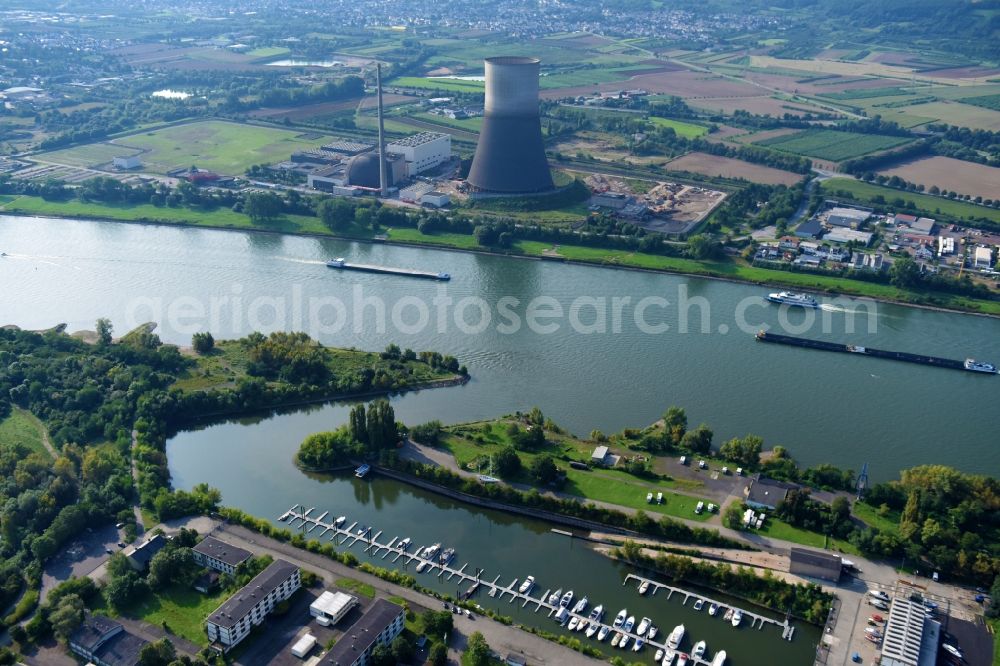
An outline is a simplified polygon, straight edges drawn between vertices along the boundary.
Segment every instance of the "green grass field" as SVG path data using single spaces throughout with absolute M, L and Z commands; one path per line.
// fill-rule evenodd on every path
M 8 417 L 0 421 L 0 443 L 17 443 L 25 446 L 33 452 L 39 453 L 46 457 L 51 457 L 43 443 L 45 427 L 34 415 L 15 406 Z
M 957 219 L 975 219 L 984 218 L 1000 223 L 1000 209 L 991 208 L 961 201 L 957 201 L 941 197 L 903 191 L 846 178 L 834 178 L 821 182 L 821 189 L 830 196 L 837 190 L 849 193 L 855 199 L 864 202 L 871 202 L 873 197 L 882 196 L 887 203 L 900 198 L 932 216 L 942 214 Z
M 409 88 L 469 93 L 484 92 L 484 82 L 445 78 L 436 79 L 432 78 L 406 76 L 408 77 L 399 77 L 391 81 L 386 85 Z
M 683 138 L 696 138 L 708 133 L 708 128 L 702 125 L 664 118 L 651 116 L 647 119 L 656 127 L 668 127 L 673 128 L 677 135 Z
M 981 107 L 997 111 L 1000 111 L 1000 94 L 995 94 L 993 95 L 989 95 L 963 98 L 959 101 L 963 103 Z
M 110 163 L 114 157 L 136 155 L 140 153 L 140 149 L 128 148 L 107 143 L 95 143 L 41 154 L 37 156 L 39 160 L 70 166 L 83 167 L 95 167 Z
M 825 98 L 844 101 L 885 97 L 889 97 L 911 95 L 911 91 L 905 90 L 898 87 L 887 87 L 883 88 L 872 88 L 850 89 L 838 92 L 825 92 L 820 95 Z
M 247 52 L 247 55 L 254 58 L 271 58 L 288 54 L 292 51 L 285 47 L 260 47 Z
M 468 131 L 478 133 L 481 129 L 483 117 L 477 117 L 458 119 L 454 119 L 439 115 L 420 112 L 422 113 L 413 114 L 413 118 L 421 121 Z
M 863 502 L 855 502 L 852 508 L 852 514 L 868 525 L 883 532 L 898 533 L 899 520 L 900 516 L 899 512 L 891 512 L 885 516 L 879 515 L 878 509 L 870 505 Z
M 860 551 L 850 542 L 830 537 L 829 544 L 825 535 L 795 527 L 769 515 L 765 521 L 763 528 L 755 531 L 772 538 L 788 541 L 815 548 L 828 548 L 853 555 L 860 555 Z
M 39 159 L 78 166 L 92 164 L 96 158 L 106 158 L 112 154 L 141 152 L 143 170 L 158 173 L 165 173 L 173 169 L 189 167 L 193 165 L 227 175 L 242 175 L 251 165 L 285 160 L 296 150 L 318 147 L 331 139 L 327 136 L 311 139 L 300 139 L 300 132 L 221 121 L 211 120 L 170 126 L 116 139 L 114 144 L 91 144 L 71 149 L 40 154 Z
M 811 129 L 776 137 L 761 141 L 756 144 L 786 152 L 838 162 L 894 147 L 910 142 L 911 138 L 880 135 L 862 134 L 823 129 Z
M 219 591 L 205 596 L 189 587 L 175 586 L 157 593 L 144 595 L 141 600 L 124 609 L 121 614 L 127 617 L 137 618 L 156 626 L 160 626 L 165 622 L 171 632 L 196 644 L 203 646 L 208 644 L 207 636 L 205 632 L 205 619 L 229 597 L 225 591 Z
M 341 578 L 336 580 L 336 585 L 340 587 L 371 599 L 375 597 L 375 589 L 370 585 L 354 579 L 348 578 Z

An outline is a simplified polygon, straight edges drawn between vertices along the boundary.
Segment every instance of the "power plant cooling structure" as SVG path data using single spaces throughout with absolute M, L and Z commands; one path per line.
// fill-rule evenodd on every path
M 473 191 L 487 193 L 505 194 L 534 193 L 552 190 L 554 186 L 544 149 L 539 114 L 539 59 L 529 57 L 504 56 L 485 59 L 485 100 L 484 115 L 478 143 L 467 180 Z

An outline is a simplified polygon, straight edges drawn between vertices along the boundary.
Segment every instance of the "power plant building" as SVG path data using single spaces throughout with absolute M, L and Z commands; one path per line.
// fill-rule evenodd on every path
M 505 194 L 528 194 L 552 190 L 554 186 L 546 157 L 541 130 L 539 110 L 539 80 L 540 62 L 537 58 L 513 56 L 490 57 L 485 60 L 485 104 L 480 136 L 467 181 L 474 192 Z
M 407 176 L 411 177 L 435 167 L 451 159 L 451 138 L 449 134 L 434 132 L 423 132 L 404 138 L 386 143 L 386 152 L 400 154 L 404 158 Z

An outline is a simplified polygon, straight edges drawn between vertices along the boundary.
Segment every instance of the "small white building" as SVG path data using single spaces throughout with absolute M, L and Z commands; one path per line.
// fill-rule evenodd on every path
M 938 236 L 938 255 L 941 256 L 954 254 L 955 250 L 955 243 L 953 238 L 944 236 Z
M 424 194 L 420 197 L 420 203 L 423 205 L 429 205 L 438 208 L 442 208 L 450 204 L 450 198 L 448 194 L 436 191 L 432 191 Z
M 113 158 L 112 162 L 114 169 L 125 170 L 129 170 L 141 167 L 141 161 L 138 155 L 131 155 L 127 156 L 117 156 Z
M 324 591 L 317 600 L 310 605 L 310 615 L 317 619 L 318 623 L 324 626 L 336 625 L 348 612 L 358 604 L 358 599 L 351 595 L 341 592 Z
M 311 634 L 307 633 L 296 642 L 291 649 L 293 655 L 299 658 L 304 658 L 313 648 L 317 643 L 317 639 Z
M 974 254 L 974 267 L 980 269 L 988 269 L 992 267 L 993 263 L 993 253 L 992 248 L 984 246 L 976 246 Z
M 609 447 L 601 445 L 595 448 L 590 459 L 593 464 L 605 465 L 609 454 Z
M 402 139 L 386 143 L 386 152 L 399 154 L 403 156 L 406 166 L 406 176 L 411 177 L 442 164 L 451 158 L 451 135 L 435 132 L 422 132 Z

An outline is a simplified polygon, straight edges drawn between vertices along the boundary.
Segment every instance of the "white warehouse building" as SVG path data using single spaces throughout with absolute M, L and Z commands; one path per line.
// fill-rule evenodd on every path
M 386 144 L 386 152 L 401 154 L 404 158 L 406 166 L 406 175 L 411 177 L 437 166 L 451 158 L 451 135 L 435 132 L 422 132 Z

